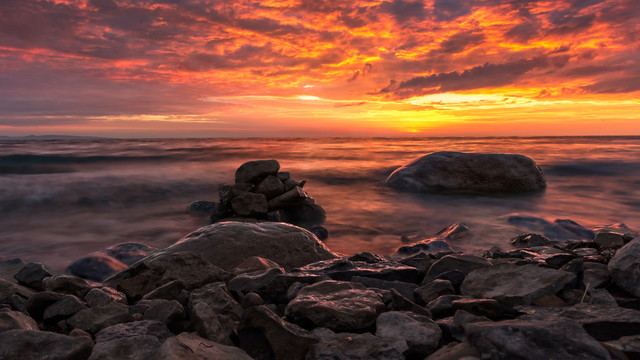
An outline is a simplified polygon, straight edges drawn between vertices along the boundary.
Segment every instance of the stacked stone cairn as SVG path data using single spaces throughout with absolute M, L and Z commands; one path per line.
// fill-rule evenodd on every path
M 280 165 L 277 160 L 258 160 L 244 163 L 235 171 L 235 184 L 220 184 L 219 189 L 219 202 L 213 204 L 211 218 L 212 223 L 231 220 L 242 221 L 258 221 L 262 220 L 288 223 L 308 229 L 318 235 L 322 232 L 321 226 L 326 218 L 326 211 L 310 196 L 303 190 L 306 180 L 297 181 L 291 178 L 290 172 L 280 172 Z

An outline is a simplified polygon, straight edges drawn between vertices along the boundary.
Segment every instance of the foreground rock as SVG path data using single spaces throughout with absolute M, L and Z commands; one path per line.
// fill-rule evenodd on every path
M 619 287 L 640 298 L 640 238 L 637 239 L 633 240 L 618 250 L 615 255 L 611 260 L 608 265 L 614 281 Z
M 337 257 L 327 248 L 311 233 L 306 230 L 289 224 L 268 222 L 256 223 L 232 222 L 223 222 L 203 227 L 186 236 L 173 245 L 163 250 L 158 254 L 164 254 L 183 251 L 188 251 L 198 254 L 207 261 L 226 270 L 230 271 L 250 257 L 257 256 L 274 261 L 286 269 L 303 266 L 318 261 Z
M 482 192 L 521 192 L 538 191 L 546 188 L 546 181 L 542 171 L 533 160 L 523 155 L 507 154 L 492 154 L 445 152 L 437 152 L 419 158 L 395 170 L 387 180 L 387 185 L 400 190 L 419 192 L 431 192 L 444 190 L 453 191 Z
M 310 350 L 306 356 L 306 360 L 352 359 L 400 360 L 404 360 L 403 352 L 407 351 L 407 344 L 402 340 L 381 338 L 368 333 L 361 334 L 349 333 L 329 333 L 322 335 L 319 343 L 311 346 Z
M 201 338 L 194 334 L 184 332 L 178 335 L 165 340 L 155 354 L 154 359 L 165 360 L 199 360 L 203 359 L 230 360 L 254 360 L 245 351 L 239 348 L 220 344 L 212 341 Z
M 390 311 L 382 314 L 377 318 L 375 335 L 382 338 L 388 338 L 406 341 L 408 348 L 406 355 L 412 358 L 423 358 L 436 350 L 441 338 L 441 330 L 437 324 L 427 317 L 410 312 L 404 312 Z
M 93 344 L 92 339 L 85 337 L 74 337 L 58 334 L 51 332 L 28 330 L 9 330 L 0 334 L 0 359 L 54 359 L 77 360 L 86 360 L 92 352 Z

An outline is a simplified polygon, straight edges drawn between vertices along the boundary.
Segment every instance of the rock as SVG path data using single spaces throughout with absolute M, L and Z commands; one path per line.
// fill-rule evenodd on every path
M 84 299 L 89 307 L 104 306 L 112 303 L 116 303 L 127 304 L 127 300 L 125 294 L 114 289 L 109 287 L 103 287 L 101 288 L 93 288 L 85 295 Z
M 427 304 L 426 307 L 432 314 L 434 318 L 442 318 L 452 316 L 454 315 L 455 311 L 453 307 L 453 302 L 457 300 L 464 298 L 459 295 L 442 295 Z
M 10 304 L 14 305 L 14 299 L 16 296 L 21 299 L 25 301 L 34 294 L 31 290 L 25 287 L 6 280 L 0 278 L 0 304 Z
M 86 360 L 92 352 L 93 344 L 91 339 L 84 337 L 72 337 L 50 332 L 30 330 L 11 330 L 0 333 L 0 359 L 54 359 L 77 360 Z
M 571 237 L 577 239 L 582 239 L 593 240 L 595 235 L 594 231 L 585 228 L 581 225 L 576 222 L 569 219 L 555 219 L 554 223 L 557 227 L 575 235 L 576 236 Z
M 31 288 L 37 290 L 43 290 L 42 282 L 44 278 L 52 276 L 52 275 L 42 264 L 38 263 L 28 263 L 19 271 L 13 276 L 18 282 L 20 284 Z
M 355 276 L 351 278 L 351 282 L 359 283 L 369 288 L 381 289 L 388 290 L 394 289 L 400 293 L 404 297 L 412 301 L 415 301 L 414 296 L 414 291 L 419 287 L 415 284 L 402 281 L 390 281 L 371 278 L 365 277 Z
M 398 280 L 408 282 L 417 282 L 417 277 L 418 273 L 417 269 L 400 263 L 389 261 L 382 261 L 374 263 L 359 261 L 350 261 L 345 258 L 339 258 L 330 260 L 321 261 L 310 264 L 291 271 L 292 274 L 319 275 L 325 275 L 335 280 L 345 281 L 349 281 L 355 276 L 374 278 L 378 279 L 391 281 Z
M 165 284 L 177 280 L 182 280 L 188 289 L 196 288 L 215 281 L 220 281 L 227 277 L 227 273 L 191 251 L 162 251 L 154 254 L 144 259 L 127 269 L 108 278 L 104 283 L 126 294 L 130 301 L 136 301 L 146 294 Z M 190 250 L 198 252 L 195 248 Z
M 251 216 L 264 215 L 268 212 L 267 202 L 267 198 L 265 195 L 252 193 L 247 192 L 237 196 L 231 202 L 231 206 L 233 210 L 237 215 L 244 216 Z
M 29 297 L 26 303 L 26 309 L 29 315 L 37 321 L 42 320 L 43 315 L 47 307 L 48 307 L 65 297 L 65 294 L 58 293 L 45 291 L 46 292 L 41 292 L 35 293 Z
M 451 225 L 440 231 L 436 235 L 440 238 L 447 240 L 457 240 L 469 236 L 471 231 L 464 223 L 455 223 Z
M 74 315 L 80 311 L 87 309 L 87 306 L 79 299 L 73 295 L 66 295 L 61 299 L 46 308 L 43 315 L 43 321 L 50 323 L 56 323 L 61 320 L 66 319 Z
M 306 228 L 310 228 L 322 225 L 325 221 L 327 216 L 326 212 L 320 205 L 313 203 L 315 204 L 305 204 L 293 206 L 285 209 L 285 217 L 289 223 Z
M 407 345 L 405 341 L 393 339 L 384 339 L 373 335 L 369 333 L 360 334 L 348 333 L 340 333 L 336 334 L 327 334 L 321 337 L 320 342 L 311 346 L 304 360 L 319 360 L 344 359 L 363 360 L 367 359 L 386 360 L 404 360 L 403 352 L 407 350 Z
M 185 314 L 183 306 L 178 302 L 174 300 L 170 300 L 156 299 L 148 310 L 144 312 L 144 320 L 156 320 L 165 323 L 170 330 L 174 333 L 179 333 L 183 327 L 182 323 L 185 318 Z
M 357 261 L 369 263 L 376 263 L 388 261 L 387 259 L 382 256 L 366 251 L 365 251 L 353 255 L 349 257 L 348 258 L 349 261 Z
M 382 314 L 376 319 L 376 331 L 375 336 L 383 338 L 390 338 L 406 341 L 409 349 L 405 354 L 413 358 L 423 358 L 436 350 L 442 335 L 441 331 L 437 324 L 427 317 L 408 312 L 389 311 Z
M 93 254 L 75 261 L 67 267 L 66 272 L 82 278 L 97 281 L 102 281 L 113 274 L 128 268 L 128 265 L 110 256 L 99 254 Z
M 285 181 L 289 179 L 290 179 L 290 172 L 278 172 L 276 175 L 276 177 L 280 180 L 284 182 Z
M 188 211 L 195 214 L 211 214 L 213 211 L 216 203 L 211 201 L 201 200 L 200 201 L 196 201 L 191 203 L 188 208 Z
M 261 182 L 256 185 L 254 192 L 265 195 L 267 199 L 271 199 L 284 193 L 284 185 L 278 177 L 271 175 L 266 176 Z
M 618 250 L 615 255 L 608 264 L 608 267 L 612 275 L 613 280 L 619 287 L 635 296 L 640 298 L 640 271 L 637 270 L 640 268 L 640 238 L 631 241 Z
M 168 338 L 173 336 L 165 324 L 159 321 L 147 320 L 143 320 L 113 325 L 105 328 L 96 333 L 95 336 L 96 343 L 107 342 L 117 339 L 134 337 L 139 336 L 152 336 L 156 338 L 161 342 Z
M 276 262 L 286 269 L 302 266 L 313 262 L 337 257 L 330 251 L 311 233 L 301 228 L 289 224 L 264 222 L 260 223 L 222 222 L 200 228 L 183 238 L 175 244 L 159 252 L 159 254 L 164 254 L 182 251 L 190 251 L 195 252 L 209 262 L 226 270 L 231 270 L 245 260 L 253 256 L 257 256 L 269 259 Z
M 67 320 L 67 323 L 74 328 L 83 330 L 91 334 L 95 334 L 102 329 L 112 325 L 133 321 L 133 318 L 129 311 L 127 306 L 119 303 L 113 303 L 108 305 L 95 307 L 80 311 Z
M 567 305 L 566 302 L 559 297 L 554 295 L 549 295 L 545 296 L 542 296 L 538 298 L 533 300 L 532 305 L 538 306 L 541 307 L 562 307 Z
M 441 258 L 432 265 L 428 271 L 423 283 L 425 283 L 434 280 L 439 277 L 439 275 L 452 271 L 458 271 L 466 276 L 471 271 L 480 267 L 489 267 L 494 265 L 490 261 L 480 256 L 457 254 L 455 255 L 448 255 Z
M 75 276 L 65 275 L 53 275 L 55 276 L 48 277 L 43 280 L 43 287 L 48 291 L 74 295 L 82 299 L 86 293 L 94 286 L 98 284 L 88 282 L 87 280 Z
M 260 295 L 268 302 L 278 304 L 286 304 L 296 296 L 299 289 L 307 285 L 330 279 L 327 276 L 301 273 L 288 272 L 284 274 L 276 276 L 270 283 L 268 283 L 264 291 Z M 292 288 L 294 287 L 299 288 L 294 292 Z M 294 297 L 288 297 L 291 293 Z
M 237 266 L 231 271 L 237 275 L 244 273 L 252 272 L 274 268 L 281 268 L 281 266 L 275 262 L 271 260 L 256 256 L 254 256 L 244 260 Z
M 637 336 L 631 336 L 623 337 L 615 341 L 610 341 L 605 343 L 622 352 L 630 359 L 640 359 L 640 336 L 636 335 Z
M 278 161 L 274 160 L 259 160 L 255 161 L 250 161 L 243 164 L 235 171 L 235 184 L 244 183 L 256 183 L 263 178 L 267 177 L 269 175 L 276 175 L 280 168 Z
M 383 294 L 383 299 L 388 310 L 395 311 L 409 311 L 419 315 L 425 316 L 431 318 L 432 316 L 431 312 L 425 308 L 417 304 L 411 300 L 403 296 L 397 291 L 394 289 L 390 289 L 390 299 L 389 303 Z M 378 290 L 381 291 L 387 291 L 385 290 Z
M 517 319 L 498 322 L 478 322 L 467 324 L 465 330 L 469 342 L 481 352 L 482 358 L 503 359 L 534 359 L 565 360 L 574 359 L 578 360 L 597 359 L 610 359 L 609 353 L 594 339 L 590 336 L 576 323 L 564 320 L 556 321 L 545 321 L 521 320 Z
M 435 255 L 440 254 L 451 254 L 455 252 L 453 250 L 446 241 L 437 239 L 426 239 L 413 244 L 400 247 L 392 256 L 392 258 L 397 259 L 402 259 L 422 253 Z
M 269 200 L 268 203 L 268 207 L 270 211 L 275 210 L 288 208 L 294 206 L 301 205 L 305 204 L 309 202 L 311 198 L 304 192 L 300 186 L 296 186 L 292 189 L 287 191 L 283 194 Z
M 452 308 L 455 310 L 463 310 L 477 316 L 482 316 L 493 320 L 497 320 L 507 318 L 515 318 L 516 314 L 514 309 L 506 306 L 493 299 L 461 299 L 452 301 Z
M 244 193 L 251 191 L 253 187 L 253 185 L 249 183 L 240 183 L 235 185 L 227 184 L 219 184 L 219 198 L 220 204 L 224 207 L 231 207 L 231 200 L 237 196 Z
M 0 309 L 0 333 L 11 330 L 38 330 L 38 326 L 35 320 L 21 312 L 6 310 L 8 309 Z
M 142 360 L 153 359 L 155 355 L 156 349 L 160 347 L 161 343 L 155 336 L 147 335 L 139 335 L 135 336 L 114 339 L 109 341 L 97 342 L 88 360 L 119 360 L 123 359 L 132 360 Z
M 519 248 L 527 248 L 539 246 L 545 246 L 551 243 L 547 238 L 537 234 L 524 234 L 515 237 L 511 239 L 511 243 L 514 247 Z
M 595 243 L 602 249 L 619 248 L 625 245 L 626 241 L 625 235 L 621 233 L 613 232 L 604 230 L 600 230 L 602 231 L 597 232 L 594 239 Z
M 191 333 L 183 332 L 183 333 L 165 340 L 155 354 L 155 359 L 160 360 L 200 360 L 204 359 L 227 360 L 253 360 L 245 351 L 239 348 L 220 344 L 200 337 Z
M 182 300 L 181 296 L 188 286 L 184 281 L 180 280 L 175 280 L 165 284 L 150 292 L 144 295 L 141 299 L 154 299 L 175 300 L 181 303 L 186 302 L 188 298 Z
M 462 295 L 471 296 L 477 298 L 484 298 L 495 299 L 505 304 L 514 305 L 530 304 L 535 299 L 542 296 L 553 295 L 569 284 L 575 281 L 576 275 L 563 271 L 540 267 L 535 265 L 525 265 L 521 266 L 506 264 L 489 267 L 477 268 L 469 273 L 462 284 L 461 289 Z
M 243 297 L 241 305 L 242 305 L 243 309 L 246 309 L 250 307 L 264 305 L 264 300 L 258 294 L 254 292 L 250 292 Z M 295 296 L 290 297 L 294 299 Z
M 244 295 L 250 292 L 257 292 L 264 289 L 267 285 L 269 283 L 277 276 L 285 272 L 281 268 L 272 268 L 270 269 L 242 274 L 237 276 L 231 280 L 229 282 L 228 288 L 231 293 Z
M 612 278 L 607 265 L 599 263 L 592 262 L 588 262 L 583 265 L 584 269 L 583 273 L 584 281 L 584 285 L 589 284 L 591 288 L 598 288 L 607 286 L 611 281 Z
M 22 259 L 18 258 L 11 259 L 0 261 L 0 278 L 10 281 L 15 283 L 16 281 L 14 275 L 23 268 L 26 264 Z
M 476 359 L 474 358 L 480 359 L 481 356 L 477 349 L 467 342 L 456 342 L 450 343 L 444 346 L 437 351 L 424 359 L 427 360 L 458 360 L 462 359 L 469 360 Z
M 266 306 L 256 306 L 247 309 L 243 314 L 238 330 L 238 335 L 240 339 L 240 346 L 250 355 L 257 359 L 263 359 L 272 358 L 278 360 L 298 359 L 303 360 L 310 347 L 318 341 L 305 330 L 295 325 L 284 321 Z
M 323 241 L 328 239 L 329 237 L 329 233 L 328 229 L 321 225 L 315 225 L 308 228 L 308 230 L 316 236 L 319 240 Z
M 227 315 L 231 315 L 235 320 L 239 320 L 243 311 L 241 306 L 230 294 L 224 282 L 215 282 L 217 283 L 212 283 L 191 292 L 189 302 L 189 307 L 193 308 L 196 304 L 201 302 L 206 304 L 216 313 Z
M 482 192 L 523 192 L 538 191 L 546 188 L 546 181 L 542 171 L 533 160 L 523 155 L 507 154 L 493 154 L 446 152 L 436 152 L 417 159 L 395 170 L 386 181 L 387 185 L 400 190 L 419 192 L 430 192 L 446 190 L 451 191 Z
M 618 305 L 616 300 L 606 289 L 600 288 L 590 288 L 588 292 L 588 298 L 590 298 L 589 304 L 598 305 L 608 307 L 617 307 Z
M 374 324 L 378 314 L 385 309 L 384 304 L 376 293 L 370 290 L 366 290 L 364 286 L 360 284 L 340 281 L 326 280 L 305 287 L 299 291 L 297 295 L 287 306 L 285 310 L 286 316 L 304 327 L 313 325 L 327 328 L 338 331 L 356 331 L 368 329 Z
M 235 335 L 237 326 L 230 316 L 218 314 L 207 304 L 203 302 L 198 302 L 192 307 L 190 316 L 194 328 L 198 335 L 202 337 L 216 342 L 222 344 L 229 345 L 233 345 L 231 338 Z
M 417 288 L 414 292 L 414 296 L 418 303 L 423 305 L 428 303 L 443 295 L 455 295 L 455 291 L 450 281 L 440 279 L 436 279 L 421 286 Z
M 111 246 L 105 249 L 104 252 L 105 254 L 114 258 L 120 261 L 125 264 L 130 266 L 134 264 L 140 260 L 148 256 L 152 253 L 156 251 L 157 249 L 144 244 L 138 243 L 133 243 L 129 242 L 127 243 L 122 243 Z

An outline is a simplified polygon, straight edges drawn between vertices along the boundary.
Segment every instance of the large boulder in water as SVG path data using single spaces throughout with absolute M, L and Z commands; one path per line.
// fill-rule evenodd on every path
M 436 152 L 417 159 L 395 170 L 387 180 L 387 185 L 400 190 L 420 192 L 431 192 L 440 190 L 484 193 L 489 192 L 524 192 L 541 190 L 546 187 L 546 182 L 543 172 L 531 158 L 522 155 L 512 154 L 492 154 L 449 152 Z
M 230 271 L 250 257 L 257 256 L 277 262 L 286 269 L 291 269 L 322 260 L 334 258 L 338 256 L 332 252 L 309 231 L 290 224 L 271 222 L 250 223 L 240 222 L 222 222 L 203 227 L 189 234 L 173 245 L 161 251 L 160 253 L 168 253 L 184 251 L 188 251 L 199 254 L 202 258 L 223 269 Z

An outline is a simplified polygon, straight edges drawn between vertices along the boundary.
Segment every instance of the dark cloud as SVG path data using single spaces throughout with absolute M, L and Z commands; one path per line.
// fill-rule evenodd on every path
M 404 23 L 410 21 L 420 21 L 425 19 L 427 14 L 423 1 L 414 1 L 394 0 L 391 2 L 385 1 L 380 5 L 380 9 L 384 12 L 391 14 L 395 18 L 398 23 Z
M 524 22 L 514 26 L 504 34 L 506 38 L 521 43 L 526 43 L 537 36 L 539 32 L 539 26 L 537 23 L 529 22 Z
M 591 85 L 586 86 L 583 88 L 587 91 L 595 93 L 625 93 L 632 92 L 640 90 L 640 75 L 638 76 L 629 76 L 610 78 L 603 80 L 597 82 Z
M 471 13 L 474 4 L 474 0 L 435 0 L 433 7 L 433 12 L 434 16 L 437 20 L 444 21 L 448 21 L 453 20 L 461 16 L 467 15 Z
M 548 35 L 564 35 L 578 32 L 586 30 L 594 25 L 594 21 L 596 17 L 595 14 L 591 14 L 580 16 L 576 16 L 564 14 L 560 14 L 554 17 L 553 12 L 550 16 L 550 20 L 552 24 L 557 25 L 548 30 Z
M 485 37 L 483 33 L 479 33 L 474 31 L 463 31 L 453 35 L 448 39 L 444 41 L 440 44 L 440 51 L 446 53 L 452 54 L 461 52 L 470 47 L 475 46 L 480 44 L 484 41 Z

